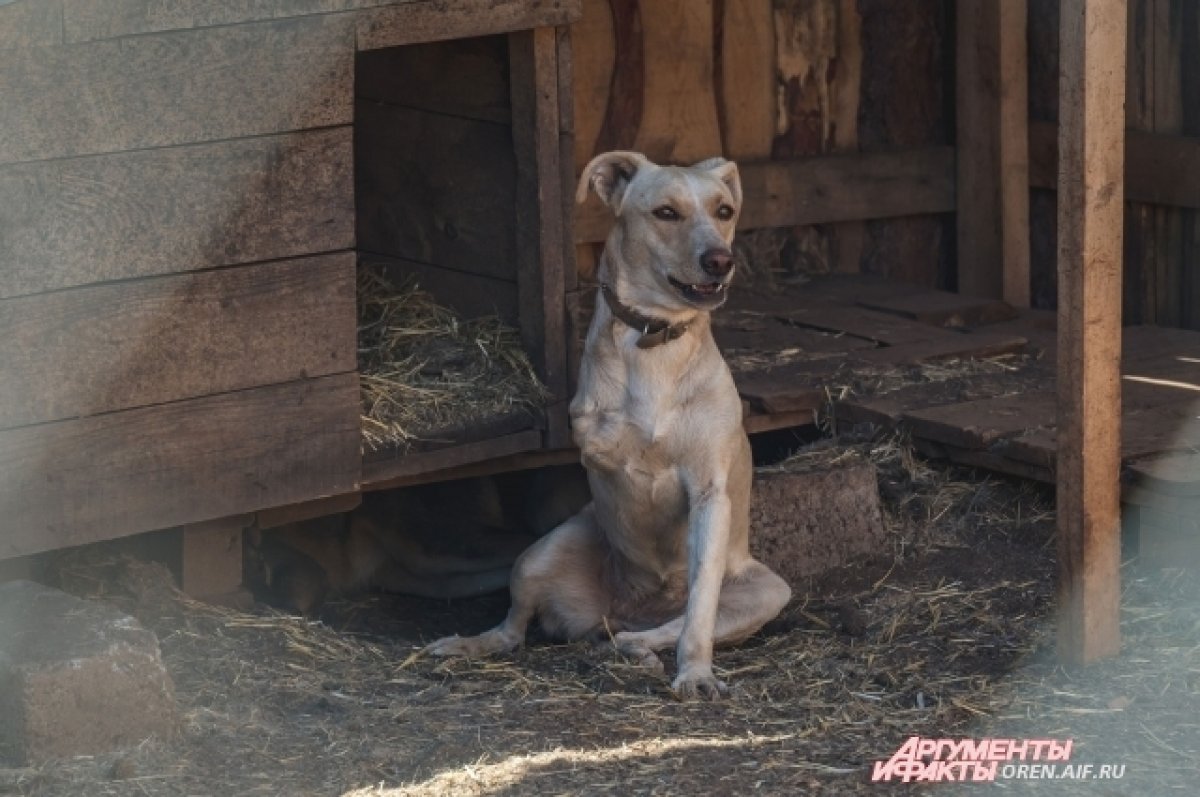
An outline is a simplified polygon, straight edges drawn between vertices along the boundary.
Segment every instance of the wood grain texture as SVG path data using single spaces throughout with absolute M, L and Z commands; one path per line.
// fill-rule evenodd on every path
M 509 87 L 507 41 L 505 36 L 489 36 L 468 39 L 389 48 L 361 53 L 356 60 L 356 97 L 389 104 L 504 124 L 511 123 L 511 105 Z
M 602 123 L 592 152 L 577 164 L 580 171 L 592 155 L 612 150 L 636 148 L 637 135 L 642 126 L 646 102 L 646 48 L 645 33 L 639 0 L 609 0 L 612 20 L 613 60 L 610 89 L 605 93 L 606 100 Z
M 242 585 L 243 561 L 243 532 L 253 521 L 253 515 L 241 515 L 199 523 L 190 524 L 181 529 L 181 560 L 180 587 L 188 596 L 196 599 L 213 598 L 229 595 Z
M 79 419 L 0 432 L 0 512 L 6 521 L 0 537 L 0 559 L 233 515 L 355 490 L 360 470 L 358 385 L 356 374 L 346 374 Z
M 0 51 L 0 96 L 4 97 L 5 111 L 0 116 L 0 164 L 189 143 L 345 124 L 352 121 L 353 31 L 350 20 L 338 17 L 318 17 L 146 36 L 63 47 Z
M 357 14 L 357 44 L 360 51 L 423 42 L 463 38 L 570 24 L 582 15 L 582 0 L 472 0 L 420 0 L 416 2 L 401 3 L 363 11 Z
M 777 108 L 774 17 L 770 0 L 719 0 L 716 7 L 718 29 L 715 37 L 716 59 L 717 101 L 724 157 L 735 160 L 755 160 L 769 158 L 776 129 Z
M 1027 7 L 1025 0 L 966 0 L 956 4 L 957 34 L 957 121 L 958 183 L 962 188 L 957 218 L 959 259 L 958 284 L 960 292 L 1003 299 L 1018 306 L 1029 306 L 1029 200 L 1027 116 L 1028 112 Z
M 609 0 L 583 0 L 582 18 L 572 26 L 573 78 L 573 111 L 575 132 L 574 167 L 578 172 L 597 151 L 597 146 L 609 101 L 610 91 L 617 55 L 613 13 Z
M 645 91 L 641 122 L 633 148 L 657 162 L 688 163 L 721 154 L 721 139 L 713 81 L 713 0 L 641 0 L 639 6 L 642 22 L 645 61 L 644 80 Z
M 515 280 L 517 271 L 513 208 L 516 202 L 516 166 L 511 128 L 502 125 L 364 101 L 358 102 L 355 141 L 358 247 L 364 250 L 500 279 Z
M 354 245 L 353 165 L 350 127 L 329 130 L 157 150 L 0 167 L 0 298 L 111 280 L 139 277 L 350 248 Z
M 158 0 L 62 0 L 65 4 L 64 25 L 67 42 L 79 42 L 145 33 L 208 27 L 320 14 L 389 5 L 396 5 L 415 0 L 253 0 L 173 0 L 169 3 Z
M 1122 219 L 1124 131 L 1124 70 L 1112 65 L 1125 63 L 1126 5 L 1118 0 L 1062 0 L 1058 213 L 1059 245 L 1058 443 L 1057 466 L 1058 545 L 1060 567 L 1058 653 L 1065 662 L 1084 663 L 1115 654 L 1119 650 L 1120 548 L 1119 478 L 1120 456 L 1120 392 Z
M 1126 133 L 1125 162 L 1126 168 L 1125 181 L 1126 199 L 1133 202 L 1193 209 L 1200 208 L 1200 138 L 1150 133 L 1131 130 Z M 1031 185 L 1040 188 L 1056 188 L 1058 126 L 1048 123 L 1035 123 L 1030 125 Z
M 510 35 L 513 120 L 512 136 L 516 163 L 516 225 L 517 283 L 522 341 L 540 378 L 551 393 L 547 406 L 567 399 L 566 325 L 564 249 L 569 243 L 564 225 L 563 171 L 560 162 L 557 33 L 552 27 Z M 566 427 L 550 429 L 548 445 L 556 448 L 570 444 Z
M 410 454 L 402 458 L 367 462 L 363 466 L 362 491 L 374 491 L 426 482 L 424 475 L 433 472 L 453 469 L 536 450 L 542 447 L 542 434 L 535 430 L 527 430 L 494 438 L 416 454 Z
M 354 370 L 356 354 L 354 254 L 346 253 L 56 292 L 0 302 L 0 424 L 4 428 L 94 414 Z
M 62 0 L 18 0 L 0 6 L 0 50 L 11 48 L 39 46 L 58 44 L 63 41 L 63 13 Z
M 741 230 L 906 216 L 953 211 L 955 205 L 954 152 L 948 147 L 906 152 L 824 156 L 792 161 L 770 161 L 739 164 L 745 198 L 739 225 Z M 594 199 L 576 209 L 575 232 L 576 242 L 603 242 L 611 226 L 611 213 Z

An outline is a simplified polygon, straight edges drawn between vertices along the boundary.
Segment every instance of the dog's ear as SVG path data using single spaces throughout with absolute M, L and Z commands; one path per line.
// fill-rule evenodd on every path
M 615 213 L 619 213 L 625 190 L 638 171 L 653 165 L 647 158 L 639 153 L 628 151 L 612 151 L 597 156 L 590 161 L 584 169 L 577 188 L 576 200 L 579 204 L 586 200 L 589 187 L 593 189 L 597 194 Z
M 694 168 L 702 169 L 711 173 L 723 182 L 731 192 L 736 205 L 740 208 L 743 196 L 737 164 L 722 157 L 713 157 L 695 164 Z

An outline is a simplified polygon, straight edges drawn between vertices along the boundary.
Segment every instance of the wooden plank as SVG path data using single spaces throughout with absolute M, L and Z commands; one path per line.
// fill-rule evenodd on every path
M 739 225 L 740 230 L 861 220 L 950 212 L 955 208 L 954 149 L 940 147 L 906 152 L 823 156 L 787 161 L 750 162 L 739 164 L 745 198 Z M 576 242 L 603 242 L 612 226 L 611 214 L 599 201 L 590 201 L 576 209 Z
M 507 125 L 511 123 L 511 106 L 508 76 L 507 40 L 503 35 L 474 38 L 383 49 L 361 53 L 357 58 L 355 93 L 357 98 Z
M 506 126 L 370 102 L 359 101 L 354 135 L 357 182 L 357 241 L 361 250 L 511 281 L 517 274 L 513 208 L 516 202 L 516 166 L 510 129 Z
M 9 3 L 0 4 L 0 50 L 12 48 L 40 46 L 58 44 L 63 41 L 63 15 L 62 0 L 9 0 Z
M 387 5 L 394 5 L 413 0 L 253 0 L 174 0 L 166 3 L 156 0 L 65 0 L 64 26 L 67 42 L 81 42 L 139 34 L 208 27 L 322 14 Z
M 956 328 L 984 325 L 1015 318 L 1017 313 L 1013 306 L 1002 300 L 990 299 L 939 291 L 931 291 L 914 294 L 888 296 L 858 302 L 866 308 L 895 314 L 935 326 Z
M 1141 203 L 1197 209 L 1200 205 L 1200 138 L 1132 131 L 1127 131 L 1125 183 L 1125 199 Z M 1030 127 L 1031 167 L 1030 179 L 1033 186 L 1040 188 L 1055 188 L 1057 126 L 1051 123 L 1033 123 Z
M 259 511 L 255 516 L 255 526 L 260 529 L 269 529 L 300 522 L 352 511 L 362 503 L 362 492 L 355 491 L 343 494 Z
M 516 165 L 516 255 L 522 342 L 538 375 L 551 394 L 547 406 L 567 399 L 566 325 L 564 251 L 569 242 L 563 223 L 563 173 L 560 163 L 557 33 L 552 27 L 510 36 L 511 79 L 513 114 L 513 142 Z M 548 428 L 548 447 L 559 448 L 570 444 L 569 431 L 563 422 Z
M 1123 414 L 1121 421 L 1122 431 L 1119 454 L 1122 459 L 1136 459 L 1156 455 L 1190 450 L 1200 445 L 1200 423 L 1196 422 L 1195 410 L 1190 402 L 1185 404 L 1168 404 Z M 1055 462 L 1060 444 L 1059 433 L 1054 429 L 1041 429 L 1014 438 L 1006 444 L 1005 455 L 1023 462 L 1047 466 Z
M 70 290 L 0 302 L 0 423 L 0 429 L 81 416 L 355 370 L 356 348 L 354 254 L 346 253 Z
M 562 203 L 560 222 L 562 226 L 562 247 L 564 290 L 569 293 L 578 289 L 579 276 L 573 226 L 575 177 L 574 155 L 576 139 L 573 89 L 574 85 L 574 59 L 570 27 L 561 27 L 556 32 L 557 46 L 559 125 L 559 153 L 560 187 Z
M 642 126 L 646 86 L 646 52 L 640 0 L 609 0 L 612 21 L 613 59 L 609 90 L 605 91 L 606 102 L 600 130 L 594 145 L 594 153 L 584 153 L 576 165 L 581 170 L 593 154 L 611 150 L 635 148 L 638 133 Z
M 389 257 L 368 252 L 360 252 L 360 266 L 381 269 L 392 283 L 398 285 L 411 279 L 436 299 L 438 303 L 453 310 L 463 318 L 476 318 L 493 315 L 514 326 L 519 322 L 517 287 L 513 281 L 462 272 L 405 259 Z
M 743 427 L 748 435 L 756 434 L 784 429 L 817 425 L 819 418 L 818 410 L 802 409 L 792 411 L 764 414 L 751 415 L 743 419 Z
M 1020 336 L 980 332 L 968 334 L 955 334 L 934 340 L 922 341 L 853 352 L 848 359 L 875 365 L 901 365 L 957 358 L 983 358 L 1015 353 L 1025 349 L 1027 340 Z
M 1055 420 L 1055 397 L 1050 393 L 999 397 L 912 410 L 905 413 L 902 420 L 915 436 L 967 450 L 985 449 L 999 440 L 1021 434 L 1032 429 L 1053 424 Z
M 715 8 L 718 14 L 715 58 L 716 98 L 724 157 L 736 160 L 760 160 L 770 158 L 773 140 L 775 136 L 777 103 L 774 17 L 771 3 L 762 0 L 738 1 L 720 0 Z
M 878 312 L 856 307 L 836 307 L 822 303 L 809 306 L 802 306 L 779 316 L 791 324 L 845 334 L 887 346 L 897 346 L 911 344 L 924 344 L 936 341 L 959 341 L 966 336 L 954 331 L 936 328 L 891 314 Z
M 721 154 L 721 139 L 713 80 L 713 0 L 640 0 L 645 62 L 644 73 L 645 98 L 641 121 L 633 148 L 658 162 L 689 163 Z
M 6 163 L 174 145 L 348 124 L 352 121 L 353 43 L 351 21 L 340 17 L 315 17 L 145 36 L 71 46 L 0 51 L 0 96 L 4 96 L 5 112 L 0 115 L 0 163 Z
M 769 374 L 755 375 L 743 375 L 736 380 L 739 394 L 749 402 L 754 412 L 769 414 L 802 412 L 815 413 L 823 408 L 829 399 L 824 386 L 797 384 L 789 380 L 774 378 Z
M 573 75 L 572 85 L 575 144 L 573 152 L 573 169 L 580 169 L 598 152 L 597 145 L 608 107 L 617 53 L 613 10 L 608 0 L 583 0 L 581 20 L 572 26 Z
M 534 2 L 527 0 L 422 0 L 418 2 L 401 3 L 364 11 L 358 13 L 357 45 L 361 51 L 424 42 L 457 39 L 563 25 L 576 21 L 582 15 L 582 0 L 556 0 L 552 3 Z
M 7 521 L 0 539 L 0 559 L 248 512 L 354 490 L 359 472 L 359 408 L 357 376 L 345 374 L 55 423 L 0 432 L 0 511 Z
M 243 531 L 253 522 L 253 515 L 242 515 L 183 526 L 181 530 L 182 544 L 180 586 L 183 592 L 195 599 L 220 598 L 236 591 L 242 584 Z
M 350 127 L 287 135 L 0 167 L 0 298 L 105 281 L 148 276 L 352 248 L 354 244 L 353 154 Z
M 362 491 L 376 491 L 414 483 L 414 478 L 422 475 L 535 450 L 542 447 L 542 434 L 535 430 L 529 430 L 505 436 L 432 451 L 408 455 L 397 459 L 371 461 L 363 463 Z
M 1026 26 L 1027 0 L 964 0 L 956 4 L 956 30 L 957 177 L 961 190 L 957 216 L 958 238 L 958 287 L 965 294 L 1003 298 L 1018 306 L 1029 306 L 1029 229 Z
M 1065 662 L 1085 663 L 1116 654 L 1120 646 L 1119 618 L 1120 578 L 1119 438 L 1112 431 L 1120 427 L 1121 284 L 1126 4 L 1120 0 L 1062 0 L 1058 212 L 1059 246 L 1058 444 L 1057 463 L 1058 548 L 1060 565 L 1058 654 Z

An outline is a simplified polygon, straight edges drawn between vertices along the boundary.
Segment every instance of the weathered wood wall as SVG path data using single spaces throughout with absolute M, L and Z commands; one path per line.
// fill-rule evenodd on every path
M 1126 91 L 1127 158 L 1124 260 L 1123 321 L 1127 324 L 1147 323 L 1200 329 L 1200 224 L 1196 223 L 1200 199 L 1200 6 L 1193 0 L 1129 0 Z M 1035 306 L 1050 307 L 1056 305 L 1056 199 L 1054 191 L 1054 147 L 1058 118 L 1058 72 L 1059 30 L 1058 3 L 1029 3 L 1031 158 L 1031 236 L 1033 299 Z
M 953 138 L 950 4 L 944 0 L 911 0 L 903 3 L 861 0 L 583 0 L 583 19 L 574 27 L 576 147 L 577 171 L 595 152 L 631 147 L 663 162 L 690 162 L 719 153 L 741 161 L 748 188 L 742 228 L 790 227 L 784 258 L 803 261 L 804 270 L 878 273 L 933 286 L 953 285 L 951 210 L 954 206 Z M 608 227 L 605 212 L 592 201 L 577 214 L 576 240 L 582 242 L 579 261 L 585 274 Z
M 449 64 L 418 48 L 360 55 L 365 50 L 546 26 L 553 53 L 557 27 L 579 16 L 579 0 L 543 4 L 527 0 L 237 0 L 18 0 L 0 6 L 0 468 L 0 559 L 355 491 L 362 472 L 356 366 L 354 137 L 356 58 L 375 59 L 359 89 L 373 112 L 389 120 L 368 132 L 396 129 L 444 166 L 461 164 L 460 173 L 390 175 L 391 180 L 427 178 L 426 202 L 403 208 L 416 223 L 455 234 L 423 238 L 409 227 L 367 226 L 370 248 L 426 262 L 444 261 L 496 290 L 479 290 L 514 317 L 521 301 L 513 264 L 524 258 L 510 223 L 488 226 L 489 214 L 475 211 L 480 183 L 509 185 L 508 212 L 524 200 L 515 172 L 507 51 L 497 69 L 467 69 L 471 92 L 439 92 L 437 87 L 464 80 L 461 58 Z M 508 154 L 486 160 L 497 174 L 468 171 L 459 148 Z M 419 107 L 421 100 L 470 97 L 473 107 Z M 404 98 L 405 81 L 428 84 L 420 98 Z M 381 156 L 372 177 L 384 180 L 395 164 Z M 556 117 L 547 131 L 556 153 L 560 131 Z M 441 290 L 457 293 L 454 274 L 447 271 Z

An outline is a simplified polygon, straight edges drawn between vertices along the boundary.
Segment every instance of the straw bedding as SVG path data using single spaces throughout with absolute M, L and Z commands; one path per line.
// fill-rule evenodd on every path
M 358 273 L 359 343 L 358 361 L 363 408 L 362 422 L 364 447 L 371 451 L 392 447 L 404 450 L 418 440 L 450 436 L 477 423 L 518 410 L 536 412 L 547 395 L 521 345 L 517 331 L 493 317 L 464 320 L 435 301 L 414 282 L 395 283 L 379 269 L 364 265 Z
M 503 595 L 458 604 L 381 595 L 332 605 L 322 623 L 262 611 L 244 614 L 192 603 L 175 592 L 159 569 L 122 560 L 67 567 L 64 582 L 72 590 L 116 600 L 157 632 L 182 705 L 186 732 L 175 742 L 152 741 L 124 753 L 0 772 L 0 791 L 34 794 L 405 794 L 795 794 L 964 793 L 964 785 L 938 784 L 922 789 L 869 783 L 871 762 L 888 757 L 909 736 L 1073 738 L 1076 762 L 1127 763 L 1127 777 L 1107 790 L 1093 782 L 1040 783 L 1039 794 L 1192 794 L 1200 734 L 1200 584 L 1177 574 L 1140 574 L 1127 567 L 1124 606 L 1125 655 L 1088 670 L 1062 670 L 1053 662 L 1053 521 L 1051 497 L 1038 488 L 933 465 L 916 458 L 901 438 L 821 441 L 778 467 L 812 469 L 851 455 L 876 464 L 893 548 L 803 585 L 782 615 L 741 647 L 717 652 L 716 667 L 735 687 L 735 697 L 720 703 L 678 703 L 668 693 L 669 676 L 650 674 L 604 649 L 534 639 L 512 658 L 434 662 L 412 655 L 421 641 L 448 632 L 475 632 L 499 620 L 508 602 Z M 1005 783 L 1019 794 L 1038 783 Z

